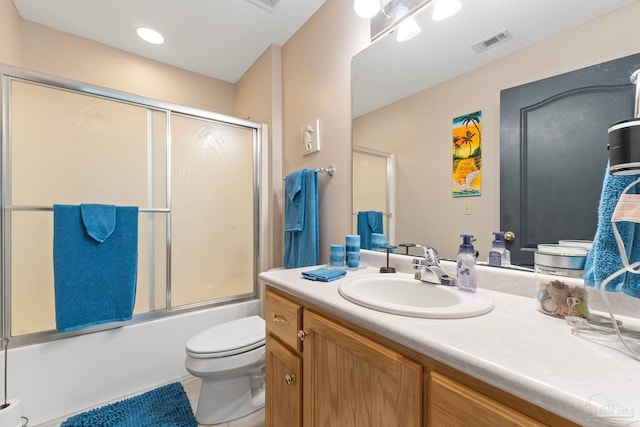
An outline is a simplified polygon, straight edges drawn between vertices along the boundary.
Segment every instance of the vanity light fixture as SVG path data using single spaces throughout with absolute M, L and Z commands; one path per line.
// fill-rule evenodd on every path
M 462 6 L 459 0 L 435 0 L 435 2 L 432 17 L 433 21 L 441 21 L 451 17 L 460 11 Z
M 375 16 L 382 8 L 381 0 L 354 0 L 354 9 L 357 15 L 364 19 L 369 19 Z
M 136 30 L 137 35 L 142 39 L 147 42 L 153 44 L 160 44 L 164 43 L 164 37 L 157 31 L 147 27 L 138 27 Z
M 396 30 L 396 40 L 399 42 L 403 42 L 411 39 L 421 33 L 421 29 L 419 25 L 418 25 L 413 16 L 411 16 L 404 19 L 398 26 Z

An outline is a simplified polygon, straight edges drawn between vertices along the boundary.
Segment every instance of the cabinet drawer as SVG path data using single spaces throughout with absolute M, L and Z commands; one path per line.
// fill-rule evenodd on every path
M 265 298 L 265 312 L 266 330 L 283 341 L 293 349 L 301 351 L 301 346 L 297 335 L 302 325 L 302 307 L 298 304 L 291 301 L 276 294 L 271 291 L 267 290 Z

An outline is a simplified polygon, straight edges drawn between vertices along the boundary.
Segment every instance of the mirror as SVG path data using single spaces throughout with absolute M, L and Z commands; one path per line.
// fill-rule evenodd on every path
M 358 230 L 360 222 L 368 220 L 359 217 L 358 212 L 373 211 L 382 213 L 382 226 L 388 242 L 395 242 L 395 155 L 355 145 L 352 148 L 353 198 L 353 234 L 360 234 Z M 360 241 L 363 249 L 371 249 L 370 242 Z
M 509 88 L 635 53 L 632 17 L 640 13 L 640 4 L 633 0 L 618 0 L 603 2 L 596 0 L 545 0 L 533 2 L 522 0 L 496 0 L 476 2 L 462 0 L 462 10 L 449 20 L 437 22 L 431 21 L 431 5 L 424 7 L 415 17 L 422 30 L 421 35 L 400 44 L 391 34 L 384 35 L 352 59 L 353 145 L 393 154 L 396 158 L 396 187 L 395 244 L 410 243 L 428 244 L 436 248 L 442 258 L 455 259 L 462 233 L 473 234 L 477 240 L 475 245 L 480 254 L 479 260 L 485 261 L 491 245 L 493 231 L 499 231 L 500 222 L 500 91 Z M 452 198 L 452 119 L 477 111 L 482 111 L 482 173 L 481 196 Z

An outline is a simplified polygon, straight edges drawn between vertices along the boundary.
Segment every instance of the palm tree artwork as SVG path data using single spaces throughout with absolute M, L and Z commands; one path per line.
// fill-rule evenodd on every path
M 453 127 L 452 150 L 453 158 L 452 181 L 452 191 L 453 197 L 477 196 L 481 195 L 482 174 L 481 173 L 481 142 L 482 128 L 481 111 L 477 111 L 472 113 L 457 117 L 453 119 Z

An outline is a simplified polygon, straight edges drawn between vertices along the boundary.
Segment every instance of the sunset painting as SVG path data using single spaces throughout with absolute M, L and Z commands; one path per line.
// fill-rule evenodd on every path
M 481 136 L 482 130 L 481 115 L 481 111 L 477 111 L 472 113 L 454 118 L 453 121 L 453 132 L 452 155 L 453 153 L 452 185 L 453 197 L 477 196 L 481 195 L 481 185 L 482 181 L 481 166 Z

